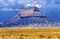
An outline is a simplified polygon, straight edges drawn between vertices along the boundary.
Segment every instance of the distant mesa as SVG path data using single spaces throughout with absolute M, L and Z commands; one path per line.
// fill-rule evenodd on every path
M 19 11 L 19 13 L 14 17 L 23 16 L 44 16 L 37 7 L 34 7 L 34 8 L 27 10 L 23 10 Z
M 13 19 L 9 20 L 9 21 L 4 23 L 3 25 L 6 26 L 10 27 L 14 26 L 19 27 L 17 26 L 22 27 L 30 27 L 27 25 L 34 25 L 38 24 L 38 25 L 42 24 L 42 26 L 45 24 L 52 24 L 53 22 L 54 21 L 49 21 L 51 20 L 47 19 L 47 16 L 46 16 L 40 12 L 39 8 L 35 7 L 34 8 L 26 10 L 23 10 L 19 11 L 19 12 L 16 16 L 15 15 Z M 38 27 L 37 25 L 36 27 Z

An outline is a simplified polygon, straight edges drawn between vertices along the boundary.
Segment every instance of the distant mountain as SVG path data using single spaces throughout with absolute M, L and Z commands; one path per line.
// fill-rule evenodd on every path
M 51 26 L 54 22 L 48 19 L 47 16 L 46 16 L 40 12 L 38 8 L 36 7 L 33 8 L 28 10 L 23 10 L 19 11 L 19 13 L 15 16 L 13 17 L 15 18 L 13 18 L 7 22 L 5 22 L 4 21 L 3 26 L 12 27 L 29 27 L 29 25 L 32 26 L 30 25 L 35 25 L 33 27 L 36 25 L 37 28 L 38 26 L 37 25 L 42 26 L 40 25 L 44 26 L 46 23 L 46 25 L 51 24 Z

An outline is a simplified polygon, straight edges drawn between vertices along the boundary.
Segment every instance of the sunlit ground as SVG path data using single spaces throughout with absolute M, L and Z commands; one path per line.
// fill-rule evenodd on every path
M 0 28 L 0 39 L 60 39 L 60 29 L 58 28 Z

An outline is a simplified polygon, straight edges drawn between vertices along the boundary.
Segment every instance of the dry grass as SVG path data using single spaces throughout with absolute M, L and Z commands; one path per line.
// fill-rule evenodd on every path
M 60 28 L 0 28 L 0 39 L 43 39 L 41 38 L 46 39 L 59 39 L 60 37 Z

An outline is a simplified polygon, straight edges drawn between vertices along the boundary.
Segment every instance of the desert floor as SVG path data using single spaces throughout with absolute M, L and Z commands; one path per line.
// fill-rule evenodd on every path
M 0 39 L 60 39 L 60 28 L 0 28 Z

